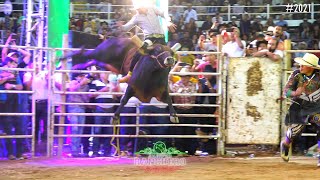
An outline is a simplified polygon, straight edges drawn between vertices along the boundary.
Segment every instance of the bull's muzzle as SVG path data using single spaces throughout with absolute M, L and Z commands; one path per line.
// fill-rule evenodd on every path
M 164 65 L 168 67 L 170 66 L 171 68 L 174 64 L 174 58 L 170 56 L 168 57 L 166 57 L 164 61 Z

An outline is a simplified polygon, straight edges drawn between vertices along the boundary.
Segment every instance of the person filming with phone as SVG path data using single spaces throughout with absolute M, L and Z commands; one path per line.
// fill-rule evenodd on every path
M 245 42 L 240 39 L 240 32 L 238 28 L 234 27 L 230 28 L 228 28 L 222 32 L 224 36 L 228 36 L 229 40 L 226 44 L 223 45 L 222 50 L 224 56 L 229 57 L 242 57 L 244 53 Z

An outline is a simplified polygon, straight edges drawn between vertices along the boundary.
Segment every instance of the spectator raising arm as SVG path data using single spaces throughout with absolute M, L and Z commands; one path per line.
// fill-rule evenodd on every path
M 3 63 L 4 60 L 7 56 L 9 48 L 8 47 L 4 47 L 2 50 L 2 52 L 1 57 Z M 5 44 L 5 46 L 10 46 L 13 39 L 12 38 L 12 34 L 10 34 Z
M 20 53 L 21 53 L 21 54 L 23 57 L 23 62 L 27 65 L 29 62 L 31 57 L 31 53 L 29 51 L 18 48 L 11 47 L 13 48 L 10 49 L 15 50 Z M 15 41 L 12 41 L 12 45 L 15 46 L 16 46 L 16 45 Z

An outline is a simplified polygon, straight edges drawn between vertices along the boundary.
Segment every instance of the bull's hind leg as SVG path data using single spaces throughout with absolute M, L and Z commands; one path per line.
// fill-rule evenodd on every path
M 179 119 L 178 118 L 177 113 L 173 107 L 172 102 L 172 100 L 170 96 L 169 97 L 169 92 L 167 91 L 165 91 L 162 95 L 161 101 L 168 104 L 170 117 L 170 121 L 173 123 L 179 123 Z
M 71 68 L 74 70 L 83 70 L 88 68 L 88 67 L 96 65 L 97 60 L 96 62 L 96 60 L 91 60 L 85 63 L 76 64 Z
M 98 61 L 94 59 L 91 59 L 91 60 L 85 63 L 82 63 L 74 65 L 72 68 L 74 70 L 80 69 L 81 70 L 86 69 L 91 66 L 97 66 L 105 69 L 109 71 L 111 71 L 117 74 L 119 74 L 120 73 L 118 69 L 117 69 L 113 66 L 109 64 Z
M 130 86 L 128 86 L 124 95 L 121 99 L 119 107 L 117 108 L 114 114 L 113 119 L 113 124 L 119 124 L 120 118 L 120 113 L 123 108 L 127 103 L 130 98 L 134 95 L 134 91 L 132 87 Z

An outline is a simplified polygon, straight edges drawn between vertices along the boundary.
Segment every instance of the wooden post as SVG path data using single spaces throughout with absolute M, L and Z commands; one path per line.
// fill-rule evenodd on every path
M 284 56 L 284 66 L 285 64 L 284 68 L 288 70 L 291 70 L 292 66 L 291 59 L 292 56 L 291 53 L 289 53 L 285 51 Z M 284 50 L 291 50 L 291 41 L 290 39 L 286 39 L 284 42 Z
M 66 92 L 66 84 L 68 81 L 68 77 L 66 72 L 63 72 L 62 75 L 62 84 L 61 82 L 63 92 Z M 64 138 L 59 138 L 58 145 L 58 157 L 61 157 L 64 143 Z M 63 45 L 61 45 L 65 48 L 68 47 L 68 34 L 64 34 L 63 37 Z M 64 59 L 61 63 L 61 68 L 62 70 L 66 70 L 67 68 L 67 61 L 65 60 Z M 65 122 L 66 116 L 63 116 L 63 115 L 59 117 L 59 124 L 64 124 Z M 60 125 L 59 129 L 58 134 L 61 135 L 65 133 L 65 127 L 61 127 Z M 60 105 L 61 114 L 62 113 L 66 113 L 66 105 Z M 66 101 L 66 94 L 61 94 L 61 102 L 65 103 Z M 63 51 L 64 55 L 65 56 L 67 52 L 65 50 L 64 53 Z
M 218 87 L 218 92 L 220 95 L 217 99 L 217 104 L 220 104 L 220 108 L 214 113 L 219 115 L 218 120 L 218 124 L 219 128 L 218 133 L 219 133 L 221 137 L 217 139 L 217 154 L 220 155 L 224 155 L 225 153 L 225 119 L 224 112 L 225 114 L 224 108 L 225 104 L 224 97 L 226 87 L 225 72 L 226 72 L 224 67 L 223 54 L 221 53 L 217 55 L 218 61 L 218 65 L 217 72 L 221 74 L 218 77 L 217 85 Z M 217 52 L 221 52 L 223 44 L 222 36 L 221 35 L 217 35 Z
M 291 73 L 292 67 L 291 59 L 292 57 L 291 53 L 285 51 L 287 50 L 291 50 L 291 41 L 290 39 L 286 39 L 284 42 L 284 48 L 285 52 L 284 53 L 284 57 L 282 65 L 283 70 L 282 73 L 282 81 L 281 92 L 283 91 L 283 87 L 284 87 L 286 83 L 290 73 Z M 280 141 L 283 136 L 284 138 L 287 128 L 284 121 L 286 114 L 286 113 L 288 109 L 288 105 L 287 107 L 288 100 L 284 100 L 281 104 L 281 115 L 280 113 L 281 120 L 280 125 L 281 123 L 280 134 L 281 134 Z

